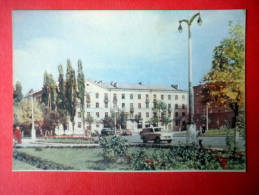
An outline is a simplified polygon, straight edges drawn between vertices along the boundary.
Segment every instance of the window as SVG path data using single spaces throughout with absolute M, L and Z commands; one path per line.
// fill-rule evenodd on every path
M 130 107 L 132 110 L 133 107 L 133 103 L 130 103 Z
M 87 102 L 87 108 L 90 108 L 90 104 L 91 103 Z
M 96 125 L 97 128 L 101 126 L 100 125 L 98 122 Z
M 182 100 L 185 100 L 185 95 L 182 95 Z
M 156 99 L 156 95 L 154 93 L 153 98 L 154 99 Z
M 122 103 L 122 108 L 125 108 L 125 103 Z
M 113 101 L 117 101 L 117 97 L 116 94 L 113 94 Z
M 185 112 L 182 112 L 182 116 L 184 117 L 185 116 Z
M 149 103 L 146 103 L 146 108 L 149 108 Z
M 178 109 L 178 104 L 175 104 L 175 109 Z
M 108 108 L 108 102 L 105 102 L 105 108 Z
M 99 93 L 96 93 L 96 99 L 100 98 L 99 97 Z
M 168 95 L 168 100 L 171 100 L 171 95 Z
M 178 112 L 175 112 L 175 117 L 178 117 Z
M 149 118 L 149 112 L 146 112 L 146 117 Z
M 81 118 L 81 112 L 78 112 L 78 118 Z
M 141 103 L 138 103 L 138 108 L 141 108 Z
M 130 94 L 130 99 L 133 99 L 133 94 Z
M 138 112 L 138 115 L 141 119 L 141 112 Z
M 96 117 L 98 117 L 99 119 L 100 115 L 99 112 L 96 112 Z
M 96 105 L 96 108 L 99 108 L 99 103 L 97 101 Z
M 183 103 L 182 105 L 182 109 L 185 109 L 185 105 Z
M 178 95 L 175 95 L 175 100 L 178 100 Z
M 141 94 L 138 94 L 138 99 L 141 99 Z
M 171 108 L 171 104 L 168 104 L 168 108 Z
M 122 99 L 125 99 L 125 94 L 122 94 Z
M 146 96 L 147 100 L 149 97 L 149 95 L 147 93 Z
M 179 121 L 177 121 L 179 120 L 175 121 L 175 126 L 178 126 L 179 125 Z
M 105 117 L 108 117 L 108 112 L 105 112 Z
M 90 112 L 87 112 L 87 117 L 90 117 Z
M 78 122 L 78 128 L 81 128 L 82 127 L 81 122 Z
M 164 100 L 164 95 L 161 95 L 161 100 Z

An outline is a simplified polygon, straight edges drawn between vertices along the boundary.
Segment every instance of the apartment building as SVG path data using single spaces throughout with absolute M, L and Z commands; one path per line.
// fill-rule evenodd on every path
M 121 111 L 126 112 L 128 120 L 127 120 L 125 128 L 129 129 L 135 132 L 139 132 L 146 127 L 153 126 L 149 122 L 153 115 L 152 109 L 154 106 L 154 101 L 163 101 L 167 106 L 167 114 L 172 121 L 166 126 L 159 121 L 158 126 L 162 126 L 170 130 L 179 130 L 184 128 L 185 124 L 185 120 L 187 113 L 187 105 L 188 99 L 187 92 L 181 90 L 175 85 L 170 86 L 156 85 L 147 85 L 143 83 L 132 84 L 112 82 L 108 83 L 104 83 L 103 81 L 92 81 L 88 79 L 85 81 L 86 91 L 85 116 L 90 115 L 94 118 L 94 122 L 91 126 L 91 131 L 100 131 L 103 127 L 101 120 L 105 117 L 111 115 L 111 111 L 117 113 Z M 78 108 L 75 118 L 75 127 L 74 134 L 83 134 L 82 114 Z M 72 130 L 72 124 L 69 122 L 67 134 Z M 135 120 L 136 115 L 139 116 L 139 120 Z

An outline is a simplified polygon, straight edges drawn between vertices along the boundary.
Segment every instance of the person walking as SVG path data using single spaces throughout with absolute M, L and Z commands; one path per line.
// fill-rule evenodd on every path
M 206 127 L 203 123 L 202 130 L 202 134 L 205 134 L 206 128 Z
M 199 143 L 200 148 L 201 147 L 203 147 L 203 142 L 202 144 L 203 140 L 203 135 L 201 131 L 199 131 L 197 135 L 197 139 Z
M 21 144 L 22 142 L 22 138 L 21 140 L 22 136 L 21 133 L 20 128 L 18 125 L 15 129 L 14 134 L 14 138 L 16 141 L 16 143 Z

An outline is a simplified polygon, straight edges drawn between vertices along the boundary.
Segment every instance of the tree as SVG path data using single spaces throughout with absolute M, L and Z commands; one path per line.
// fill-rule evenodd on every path
M 18 104 L 23 98 L 22 90 L 22 86 L 20 82 L 18 81 L 17 81 L 14 89 L 13 96 L 13 100 L 14 104 Z
M 23 99 L 20 103 L 14 106 L 14 124 L 15 126 L 19 126 L 25 131 L 26 131 L 30 132 L 32 123 L 32 105 L 31 100 L 25 99 Z M 34 115 L 34 122 L 36 129 L 41 129 L 43 122 L 43 116 L 40 104 L 35 100 L 33 100 L 33 105 L 34 111 L 33 109 Z
M 151 119 L 151 123 L 157 123 L 157 127 L 160 120 L 163 125 L 164 123 L 167 129 L 167 125 L 171 122 L 169 117 L 167 115 L 167 107 L 166 103 L 165 103 L 162 101 L 155 101 L 154 103 L 154 107 L 152 109 L 153 113 L 153 117 Z
M 115 125 L 115 113 L 113 112 L 111 112 L 111 115 L 103 118 L 100 122 L 105 126 L 103 127 L 105 127 L 109 128 L 114 129 Z
M 235 24 L 232 22 L 229 23 L 230 31 L 230 38 L 225 39 L 221 42 L 219 46 L 215 47 L 214 52 L 212 66 L 211 70 L 204 76 L 203 83 L 204 81 L 203 102 L 206 103 L 212 103 L 215 105 L 228 105 L 233 111 L 234 115 L 232 123 L 232 127 L 235 127 L 236 121 L 240 107 L 244 105 L 245 101 L 245 80 L 244 57 L 244 37 L 243 28 L 240 23 Z
M 118 125 L 120 129 L 124 127 L 125 129 L 126 125 L 126 124 L 128 117 L 126 113 L 127 112 L 122 111 L 118 113 L 117 120 L 116 119 L 117 125 Z
M 76 82 L 75 71 L 72 67 L 71 62 L 68 58 L 67 62 L 67 66 L 66 81 L 65 100 L 66 98 L 66 109 L 70 117 L 70 121 L 72 122 L 73 130 L 74 133 L 74 127 L 75 123 L 74 118 L 76 113 L 77 99 L 77 89 Z
M 84 105 L 85 101 L 85 79 L 83 71 L 82 64 L 81 60 L 78 60 L 78 74 L 77 78 L 78 88 L 78 98 L 80 101 L 79 100 L 80 105 L 80 109 L 82 114 L 82 119 L 83 129 L 85 129 L 85 115 L 84 117 L 85 109 L 85 103 Z
M 66 108 L 65 91 L 65 81 L 64 79 L 63 68 L 61 64 L 58 66 L 59 76 L 58 81 L 59 81 L 57 93 L 57 110 L 59 114 L 60 124 L 62 124 L 64 132 L 65 133 L 66 128 L 67 130 L 67 113 Z
M 93 117 L 90 115 L 88 115 L 85 120 L 85 121 L 88 125 L 88 126 L 87 130 L 85 134 L 87 135 L 85 136 L 90 136 L 91 134 L 91 126 L 94 121 Z
M 56 87 L 57 89 L 56 83 L 54 79 L 52 74 L 48 74 L 45 70 L 44 77 L 42 92 L 42 102 L 50 108 L 50 110 L 54 110 L 56 106 L 56 100 L 57 96 Z

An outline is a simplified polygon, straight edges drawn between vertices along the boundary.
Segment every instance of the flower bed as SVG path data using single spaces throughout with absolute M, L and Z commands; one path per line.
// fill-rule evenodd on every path
M 89 138 L 81 136 L 80 137 L 78 136 L 46 136 L 43 138 L 48 139 L 66 139 L 79 140 L 94 141 L 94 139 L 93 138 Z

